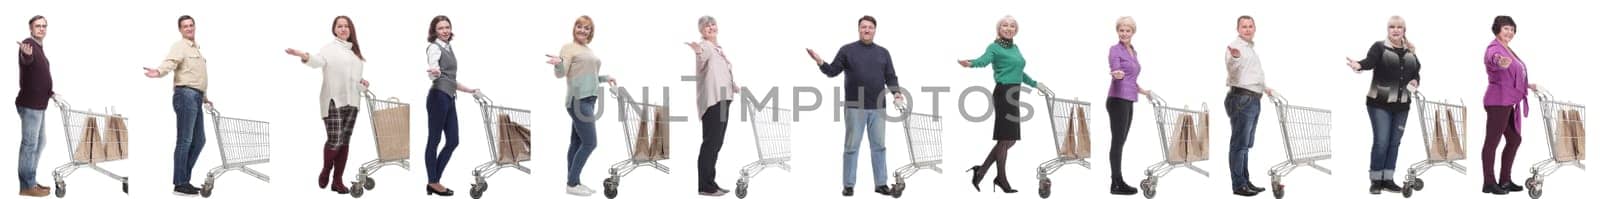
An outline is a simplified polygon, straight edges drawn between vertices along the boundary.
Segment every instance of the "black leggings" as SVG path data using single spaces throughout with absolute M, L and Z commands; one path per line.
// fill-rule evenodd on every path
M 1110 117 L 1110 126 L 1112 133 L 1112 142 L 1110 152 L 1110 161 L 1112 173 L 1111 178 L 1113 184 L 1124 184 L 1122 173 L 1122 154 L 1128 135 L 1131 124 L 1133 108 L 1133 101 L 1117 98 L 1108 98 L 1106 104 L 1107 111 Z

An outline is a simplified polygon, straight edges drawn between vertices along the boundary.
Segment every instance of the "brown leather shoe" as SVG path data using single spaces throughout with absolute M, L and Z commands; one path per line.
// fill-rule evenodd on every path
M 20 196 L 39 197 L 44 197 L 50 195 L 50 189 L 40 186 L 36 186 L 18 191 Z

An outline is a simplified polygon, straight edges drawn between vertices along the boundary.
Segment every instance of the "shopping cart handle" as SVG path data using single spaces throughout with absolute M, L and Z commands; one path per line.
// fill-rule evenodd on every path
M 1156 93 L 1152 91 L 1146 94 L 1146 98 L 1150 100 L 1155 104 L 1162 105 L 1166 104 L 1165 100 L 1162 98 Z
M 473 92 L 473 95 L 472 95 L 477 102 L 484 105 L 493 104 L 493 102 L 481 89 L 476 92 Z
M 214 117 L 218 117 L 221 116 L 220 112 L 211 104 L 204 104 L 204 105 L 208 112 L 212 114 Z
M 1281 104 L 1288 104 L 1289 101 L 1284 97 L 1283 97 L 1281 93 L 1274 93 L 1273 95 L 1269 95 L 1269 96 L 1274 103 Z
M 51 96 L 50 99 L 54 101 L 60 109 L 70 109 L 70 105 L 67 101 L 63 100 L 62 99 L 55 96 Z

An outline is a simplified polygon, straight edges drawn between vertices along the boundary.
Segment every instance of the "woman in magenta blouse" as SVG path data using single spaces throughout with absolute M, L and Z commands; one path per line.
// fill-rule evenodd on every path
M 1496 39 L 1489 44 L 1483 57 L 1489 83 L 1484 96 L 1484 104 L 1488 119 L 1487 123 L 1486 137 L 1482 151 L 1483 185 L 1482 192 L 1500 195 L 1524 190 L 1521 186 L 1514 184 L 1511 175 L 1511 168 L 1521 141 L 1521 118 L 1526 117 L 1528 113 L 1528 103 L 1526 99 L 1529 90 L 1537 90 L 1536 86 L 1528 83 L 1524 61 L 1507 45 L 1516 34 L 1517 26 L 1511 17 L 1502 15 L 1495 18 L 1491 31 L 1496 35 Z M 1502 136 L 1505 138 L 1506 144 L 1502 152 L 1502 160 L 1497 179 L 1494 173 L 1495 150 Z
M 1148 91 L 1141 88 L 1137 82 L 1141 69 L 1141 65 L 1137 58 L 1137 52 L 1131 42 L 1132 37 L 1136 30 L 1135 21 L 1130 17 L 1124 16 L 1117 20 L 1115 28 L 1119 38 L 1119 42 L 1110 48 L 1108 61 L 1112 80 L 1106 103 L 1112 130 L 1112 143 L 1110 152 L 1111 170 L 1112 168 L 1110 193 L 1116 195 L 1132 195 L 1138 193 L 1138 189 L 1126 184 L 1122 177 L 1121 163 L 1123 148 L 1126 141 L 1132 118 L 1133 103 L 1137 101 L 1139 93 L 1148 95 Z

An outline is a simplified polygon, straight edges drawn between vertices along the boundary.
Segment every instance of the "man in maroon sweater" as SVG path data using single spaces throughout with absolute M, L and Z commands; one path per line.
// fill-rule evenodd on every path
M 15 102 L 21 121 L 23 130 L 20 149 L 18 170 L 20 183 L 19 195 L 23 196 L 40 197 L 47 196 L 50 192 L 50 188 L 38 184 L 35 177 L 40 151 L 44 146 L 44 116 L 49 98 L 54 95 L 52 81 L 49 69 L 49 62 L 43 50 L 42 43 L 48 25 L 43 16 L 34 16 L 29 21 L 31 37 L 19 42 L 19 70 L 20 88 Z

